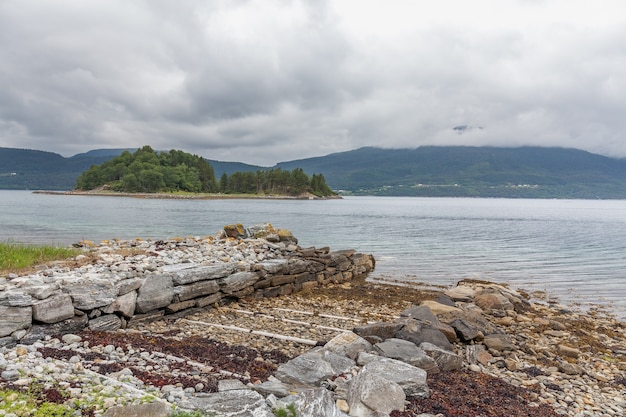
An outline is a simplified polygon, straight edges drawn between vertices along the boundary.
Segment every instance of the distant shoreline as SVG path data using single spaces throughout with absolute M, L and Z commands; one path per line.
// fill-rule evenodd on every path
M 65 191 L 43 190 L 37 190 L 32 193 L 34 194 L 61 195 L 100 196 L 109 197 L 124 197 L 148 199 L 206 200 L 229 199 L 250 199 L 273 200 L 318 200 L 341 199 L 341 196 L 319 197 L 309 194 L 298 196 L 276 195 L 260 195 L 208 193 L 187 193 L 183 194 L 167 193 L 135 193 L 104 191 Z

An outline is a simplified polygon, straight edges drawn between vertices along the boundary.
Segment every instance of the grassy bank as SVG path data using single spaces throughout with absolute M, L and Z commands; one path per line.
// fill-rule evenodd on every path
M 81 253 L 75 249 L 45 245 L 27 245 L 10 242 L 0 243 L 0 274 L 14 272 L 32 267 L 36 265 L 52 261 L 68 259 Z

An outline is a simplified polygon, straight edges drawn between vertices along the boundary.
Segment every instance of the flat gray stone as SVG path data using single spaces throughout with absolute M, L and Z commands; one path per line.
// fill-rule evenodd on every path
M 288 263 L 288 259 L 272 259 L 260 263 L 259 266 L 264 270 L 271 274 L 277 274 L 287 272 Z
M 237 269 L 235 264 L 228 263 L 213 265 L 199 265 L 186 263 L 182 264 L 169 265 L 162 268 L 162 271 L 171 275 L 173 284 L 177 286 L 189 284 L 200 281 L 209 280 L 216 280 L 227 276 L 233 273 Z
M 197 394 L 189 399 L 190 403 L 197 409 L 223 417 L 275 417 L 265 400 L 259 393 L 251 390 L 233 390 L 209 394 L 201 393 Z
M 122 325 L 121 319 L 117 316 L 113 314 L 108 314 L 93 319 L 89 321 L 88 326 L 90 330 L 95 331 L 114 331 L 120 329 Z
M 327 379 L 335 375 L 350 371 L 353 366 L 355 366 L 355 362 L 349 358 L 330 352 L 319 349 L 310 351 L 291 360 L 279 366 L 275 374 L 276 378 L 285 383 L 311 386 L 315 386 Z
M 174 293 L 178 298 L 179 301 L 184 301 L 209 295 L 217 293 L 219 290 L 219 286 L 216 280 L 210 280 L 208 281 L 204 281 L 196 282 L 191 284 L 178 286 L 174 288 Z
M 405 310 L 400 313 L 400 317 L 412 318 L 417 320 L 435 325 L 439 323 L 439 320 L 426 305 L 420 305 L 418 306 L 413 306 Z
M 356 334 L 352 332 L 344 332 L 339 334 L 325 344 L 323 349 L 349 358 L 355 360 L 360 352 L 371 352 L 373 348 L 371 343 Z
M 396 333 L 404 326 L 400 323 L 394 323 L 380 322 L 378 323 L 369 324 L 361 326 L 358 326 L 353 329 L 353 332 L 360 336 L 364 338 L 370 337 L 372 336 L 380 338 L 382 340 L 395 337 Z
M 400 339 L 391 338 L 383 342 L 374 345 L 374 349 L 382 356 L 393 359 L 396 359 L 422 369 L 428 372 L 438 372 L 438 366 L 435 360 L 431 357 L 423 350 L 412 342 Z
M 290 395 L 281 401 L 284 405 L 293 404 L 296 409 L 298 417 L 346 417 L 348 416 L 337 408 L 331 392 L 323 388 L 316 388 L 312 389 L 306 389 L 295 395 Z
M 244 390 L 248 389 L 240 380 L 234 379 L 229 379 L 225 380 L 219 380 L 218 383 L 218 392 L 230 391 L 235 390 Z
M 28 294 L 20 290 L 7 290 L 0 292 L 0 306 L 17 307 L 27 307 L 31 306 L 33 302 L 33 298 Z
M 33 320 L 44 323 L 50 324 L 59 322 L 74 317 L 74 308 L 71 296 L 60 293 L 46 299 L 33 303 L 32 310 Z
M 451 351 L 444 350 L 437 346 L 427 342 L 425 342 L 420 345 L 421 349 L 436 362 L 438 369 L 445 372 L 463 368 L 462 367 L 463 363 L 463 358 Z
M 9 336 L 16 330 L 27 329 L 32 325 L 32 307 L 20 307 L 0 306 L 0 337 Z
M 26 289 L 27 293 L 37 300 L 43 300 L 51 296 L 61 288 L 57 285 L 54 285 L 43 285 L 31 286 Z
M 404 391 L 407 396 L 413 396 L 419 398 L 427 398 L 429 395 L 429 389 L 426 380 L 427 375 L 426 371 L 403 362 L 397 360 L 381 357 L 380 359 L 372 361 L 363 366 L 361 373 L 365 370 L 372 373 L 380 375 L 380 376 L 398 384 Z
M 251 388 L 265 396 L 267 396 L 271 394 L 279 398 L 287 397 L 292 394 L 292 390 L 291 386 L 281 382 L 277 380 L 269 380 L 259 384 L 254 384 Z
M 361 417 L 372 417 L 380 415 L 389 415 L 393 410 L 404 411 L 406 395 L 402 387 L 376 370 L 367 369 L 366 365 L 354 379 L 350 385 L 347 397 L 347 401 L 350 407 L 350 416 Z
M 259 277 L 255 272 L 237 272 L 219 280 L 220 290 L 225 294 L 231 294 L 253 285 L 257 281 Z
M 140 288 L 142 284 L 142 280 L 138 278 L 129 278 L 131 279 L 126 279 L 119 282 L 115 285 L 118 289 L 118 296 L 122 296 L 132 291 L 134 291 Z
M 145 404 L 122 406 L 115 406 L 108 409 L 104 412 L 103 417 L 168 417 L 172 408 L 167 404 L 157 400 L 156 402 Z
M 106 314 L 120 313 L 127 318 L 131 318 L 134 314 L 134 312 L 136 307 L 137 293 L 136 291 L 132 291 L 120 296 L 110 305 L 101 310 Z
M 158 275 L 151 275 L 146 278 L 142 286 L 139 288 L 136 303 L 135 313 L 145 313 L 165 307 L 171 303 L 174 295 L 173 285 L 171 276 L 167 274 L 162 274 Z
M 115 301 L 119 290 L 109 281 L 101 280 L 97 281 L 84 279 L 73 282 L 67 285 L 63 286 L 62 291 L 70 295 L 72 299 L 74 307 L 80 310 L 87 311 L 106 306 Z

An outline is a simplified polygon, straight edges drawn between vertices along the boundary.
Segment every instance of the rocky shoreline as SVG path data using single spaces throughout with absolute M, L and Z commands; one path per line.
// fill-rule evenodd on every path
M 173 410 L 201 410 L 219 415 L 273 416 L 272 409 L 296 405 L 299 416 L 524 416 L 622 416 L 626 407 L 626 324 L 603 312 L 577 312 L 549 301 L 530 302 L 528 294 L 491 283 L 465 280 L 455 287 L 433 291 L 368 283 L 363 279 L 374 266 L 373 257 L 351 251 L 332 251 L 328 248 L 301 248 L 290 233 L 265 225 L 248 229 L 234 224 L 213 237 L 144 241 L 81 242 L 87 251 L 71 264 L 48 265 L 25 277 L 10 276 L 0 280 L 0 371 L 0 386 L 19 389 L 37 384 L 48 396 L 73 406 L 84 415 L 111 416 L 124 410 L 140 415 L 166 416 Z M 15 309 L 31 308 L 30 321 L 22 315 L 16 320 Z M 115 296 L 107 296 L 109 288 L 117 289 Z M 73 317 L 66 305 L 69 296 Z

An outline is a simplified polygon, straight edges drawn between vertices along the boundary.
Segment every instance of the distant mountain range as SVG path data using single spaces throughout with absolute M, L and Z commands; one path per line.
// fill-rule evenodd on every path
M 626 199 L 626 160 L 611 158 L 575 149 L 528 147 L 511 148 L 454 146 L 448 147 L 423 146 L 415 149 L 385 149 L 370 147 L 318 157 L 277 163 L 274 167 L 264 167 L 235 162 L 209 161 L 218 179 L 224 172 L 229 175 L 238 171 L 253 171 L 277 168 L 288 170 L 300 167 L 309 175 L 322 173 L 331 188 L 354 195 L 444 196 L 552 198 L 583 198 Z M 0 189 L 37 189 L 66 190 L 73 189 L 78 175 L 94 164 L 99 164 L 122 153 L 126 149 L 98 149 L 66 158 L 56 153 L 10 148 L 0 148 Z

